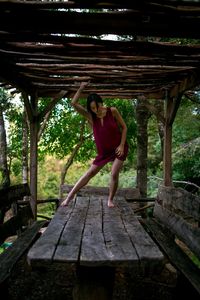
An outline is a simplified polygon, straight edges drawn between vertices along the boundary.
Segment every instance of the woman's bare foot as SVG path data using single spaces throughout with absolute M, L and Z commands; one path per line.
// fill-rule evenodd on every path
M 115 207 L 115 206 L 112 200 L 108 200 L 108 207 L 111 208 Z
M 69 202 L 72 200 L 73 200 L 74 197 L 69 197 L 69 194 L 68 196 L 61 204 L 61 206 L 68 206 Z

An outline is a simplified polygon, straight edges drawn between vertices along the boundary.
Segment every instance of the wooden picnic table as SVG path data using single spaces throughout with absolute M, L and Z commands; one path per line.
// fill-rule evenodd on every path
M 75 299 L 111 299 L 112 288 L 111 288 L 114 278 L 115 268 L 123 266 L 132 268 L 134 273 L 140 270 L 151 270 L 158 269 L 163 266 L 164 257 L 157 246 L 140 223 L 137 216 L 135 216 L 130 204 L 126 202 L 122 196 L 115 199 L 115 208 L 108 208 L 107 203 L 107 196 L 91 196 L 78 197 L 67 206 L 63 207 L 60 206 L 45 231 L 28 252 L 28 262 L 32 267 L 57 266 L 67 264 L 76 264 L 77 268 L 77 275 L 79 278 L 78 296 L 74 296 Z

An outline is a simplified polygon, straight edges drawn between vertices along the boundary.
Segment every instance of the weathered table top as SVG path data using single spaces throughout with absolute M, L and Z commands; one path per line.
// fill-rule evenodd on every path
M 116 207 L 112 208 L 107 208 L 107 197 L 103 196 L 89 196 L 87 197 L 78 197 L 66 207 L 59 207 L 53 218 L 45 231 L 28 252 L 28 261 L 33 266 L 40 266 L 56 264 L 71 263 L 77 263 L 83 266 L 126 266 L 135 265 L 153 266 L 162 264 L 163 260 L 163 255 L 157 246 L 134 215 L 132 208 L 122 197 L 118 197 L 115 201 Z

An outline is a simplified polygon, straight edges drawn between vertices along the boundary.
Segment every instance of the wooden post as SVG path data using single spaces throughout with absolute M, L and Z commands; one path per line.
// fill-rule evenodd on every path
M 34 217 L 34 219 L 36 219 L 37 211 L 37 181 L 38 161 L 38 128 L 37 109 L 37 105 L 38 101 L 37 96 L 32 96 L 31 99 L 31 105 L 33 112 L 33 117 L 30 121 L 30 184 L 31 198 L 30 202 Z
M 76 300 L 108 300 L 112 299 L 113 287 L 114 286 L 115 268 L 109 267 L 93 267 L 77 266 L 77 283 L 73 291 L 73 299 Z
M 172 152 L 172 125 L 169 121 L 169 120 L 171 113 L 173 102 L 171 98 L 167 98 L 165 104 L 165 118 L 164 137 L 164 185 L 167 186 L 171 186 L 172 184 L 172 160 L 171 156 Z
M 164 139 L 164 185 L 167 186 L 171 186 L 173 185 L 172 180 L 172 126 L 182 98 L 182 93 L 178 93 L 175 97 L 168 97 L 166 93 L 165 110 L 165 118 Z
M 148 134 L 147 130 L 148 124 L 148 120 L 150 116 L 149 112 L 144 104 L 145 99 L 138 99 L 137 102 L 136 110 L 137 130 L 137 186 L 139 189 L 141 197 L 144 198 L 147 196 L 147 162 L 148 142 Z M 140 206 L 144 206 L 144 202 L 143 204 L 140 204 Z

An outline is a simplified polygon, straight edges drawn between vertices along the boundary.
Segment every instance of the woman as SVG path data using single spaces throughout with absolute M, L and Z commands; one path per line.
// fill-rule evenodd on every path
M 87 119 L 89 123 L 93 129 L 94 137 L 97 149 L 98 154 L 89 169 L 77 182 L 69 193 L 66 199 L 62 202 L 61 206 L 66 206 L 74 197 L 77 192 L 84 186 L 88 183 L 90 179 L 96 175 L 103 167 L 106 164 L 111 161 L 113 161 L 111 175 L 111 179 L 109 191 L 108 202 L 108 207 L 114 207 L 113 199 L 117 189 L 118 183 L 119 173 L 127 156 L 128 152 L 128 145 L 126 141 L 127 129 L 126 125 L 123 119 L 118 111 L 115 107 L 108 108 L 103 106 L 103 102 L 101 98 L 98 94 L 90 94 L 87 99 L 87 111 L 83 106 L 78 103 L 79 98 L 83 90 L 88 83 L 83 82 L 74 96 L 71 103 L 76 110 Z

